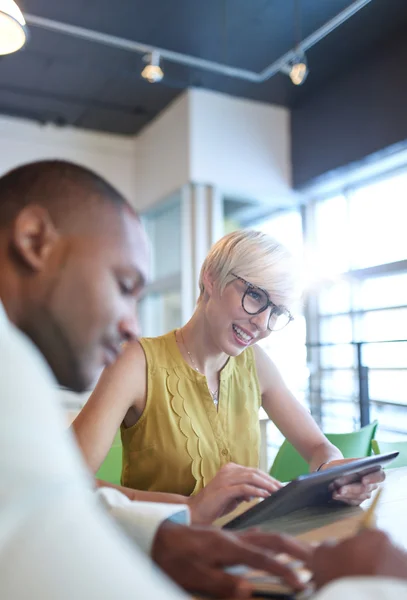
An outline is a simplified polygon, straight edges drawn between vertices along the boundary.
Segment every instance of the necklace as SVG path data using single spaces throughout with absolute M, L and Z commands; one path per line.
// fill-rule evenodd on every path
M 196 363 L 187 346 L 186 345 L 183 334 L 182 329 L 181 327 L 178 331 L 180 332 L 182 343 L 187 353 L 190 360 L 191 364 L 196 371 L 201 374 L 204 375 L 200 370 L 196 364 Z M 219 401 L 218 394 L 219 388 L 218 388 L 214 391 L 211 390 L 208 385 L 208 389 L 211 395 L 215 407 L 218 407 Z

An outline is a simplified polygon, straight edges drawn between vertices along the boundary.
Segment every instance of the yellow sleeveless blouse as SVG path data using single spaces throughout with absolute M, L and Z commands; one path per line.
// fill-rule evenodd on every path
M 121 431 L 123 455 L 122 485 L 136 489 L 190 495 L 199 492 L 216 474 L 223 465 L 232 462 L 251 467 L 258 467 L 259 461 L 260 433 L 258 412 L 261 405 L 261 396 L 254 358 L 253 348 L 247 348 L 237 357 L 231 357 L 220 374 L 219 400 L 218 411 L 214 404 L 206 383 L 206 378 L 188 365 L 182 357 L 175 338 L 175 330 L 159 338 L 145 338 L 140 341 L 145 353 L 147 362 L 147 400 L 145 410 L 137 423 L 128 429 L 122 424 Z

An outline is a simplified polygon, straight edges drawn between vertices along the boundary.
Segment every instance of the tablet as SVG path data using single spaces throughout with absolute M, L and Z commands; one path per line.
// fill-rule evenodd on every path
M 343 505 L 342 502 L 332 500 L 332 494 L 334 490 L 340 487 L 337 483 L 338 478 L 342 479 L 342 485 L 353 483 L 359 481 L 366 475 L 376 471 L 396 458 L 400 452 L 393 452 L 359 459 L 352 462 L 321 471 L 301 476 L 291 482 L 264 500 L 224 525 L 224 529 L 240 529 L 259 525 L 271 519 L 289 514 L 294 511 L 310 507 L 328 505 Z

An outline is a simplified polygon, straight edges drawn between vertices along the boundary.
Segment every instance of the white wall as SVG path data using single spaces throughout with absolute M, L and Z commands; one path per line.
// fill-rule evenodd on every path
M 43 126 L 26 120 L 0 117 L 0 175 L 12 168 L 31 161 L 54 158 L 69 160 L 83 165 L 96 171 L 114 185 L 135 205 L 137 201 L 136 180 L 136 143 L 134 138 L 97 133 L 71 128 L 60 128 L 50 125 Z
M 60 158 L 83 164 L 104 176 L 124 194 L 137 209 L 142 210 L 155 204 L 190 182 L 212 185 L 224 193 L 280 204 L 291 202 L 290 115 L 286 109 L 204 90 L 193 89 L 182 94 L 136 137 L 119 136 L 50 125 L 43 126 L 26 120 L 4 117 L 0 117 L 0 175 L 11 168 L 29 161 L 51 158 Z
M 287 109 L 267 104 L 241 99 L 210 91 L 193 89 L 189 91 L 190 164 L 189 175 L 192 182 L 213 184 L 226 193 L 281 205 L 292 202 L 291 181 L 290 114 Z
M 137 155 L 138 207 L 144 209 L 165 198 L 187 183 L 209 184 L 228 194 L 282 206 L 295 203 L 291 188 L 290 112 L 285 108 L 237 98 L 201 89 L 191 89 L 180 96 L 137 136 Z
M 189 156 L 190 152 L 189 135 L 189 98 L 188 93 L 184 93 L 171 104 L 137 136 L 137 180 L 139 185 L 138 194 L 138 207 L 142 209 L 146 208 L 165 198 L 180 188 L 189 181 Z

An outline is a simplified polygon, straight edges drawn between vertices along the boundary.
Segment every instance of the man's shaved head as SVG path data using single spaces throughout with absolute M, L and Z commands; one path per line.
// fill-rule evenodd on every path
M 74 222 L 80 221 L 85 212 L 94 209 L 99 204 L 105 202 L 110 203 L 119 210 L 126 209 L 135 213 L 127 201 L 116 189 L 100 176 L 86 168 L 66 161 L 58 160 L 45 160 L 17 167 L 0 178 L 0 228 L 9 224 L 16 216 L 20 210 L 29 204 L 35 204 L 46 207 L 56 226 L 65 230 Z
M 90 384 L 102 367 L 115 358 L 122 342 L 136 335 L 138 327 L 136 317 L 136 299 L 147 277 L 148 255 L 146 239 L 138 216 L 121 194 L 100 176 L 85 168 L 65 161 L 47 160 L 18 167 L 0 178 L 0 297 L 11 320 L 32 339 L 45 357 L 62 385 L 80 391 Z

